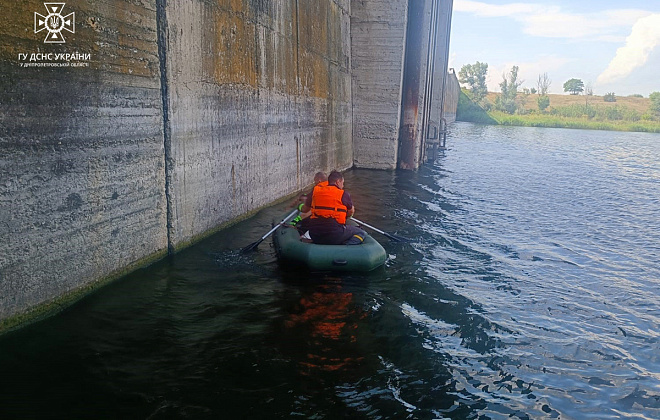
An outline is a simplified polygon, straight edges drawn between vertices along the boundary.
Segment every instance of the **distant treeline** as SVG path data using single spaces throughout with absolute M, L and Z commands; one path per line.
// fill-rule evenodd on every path
M 591 129 L 617 131 L 631 131 L 660 133 L 660 121 L 655 120 L 652 115 L 648 113 L 642 114 L 635 110 L 622 105 L 604 106 L 589 104 L 572 104 L 564 106 L 552 107 L 545 112 L 528 112 L 524 114 L 510 114 L 496 110 L 487 111 L 481 106 L 472 101 L 465 92 L 461 90 L 457 111 L 457 120 L 485 124 L 523 126 L 568 128 Z

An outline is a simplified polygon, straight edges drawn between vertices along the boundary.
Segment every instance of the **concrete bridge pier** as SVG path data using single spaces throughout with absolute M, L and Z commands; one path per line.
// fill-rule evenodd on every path
M 447 72 L 450 28 L 453 0 L 430 0 L 424 1 L 402 0 L 383 1 L 375 0 L 353 1 L 351 23 L 352 29 L 353 130 L 355 161 L 357 167 L 381 169 L 416 169 L 425 161 L 426 140 L 439 130 L 440 121 L 443 116 L 450 122 L 454 120 L 459 88 L 457 79 Z

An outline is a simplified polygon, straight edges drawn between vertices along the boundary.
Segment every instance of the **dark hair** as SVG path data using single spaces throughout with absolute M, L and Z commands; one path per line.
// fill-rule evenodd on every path
M 341 180 L 343 179 L 343 175 L 339 172 L 335 170 L 333 170 L 328 177 L 328 184 L 332 185 L 336 183 L 336 181 Z

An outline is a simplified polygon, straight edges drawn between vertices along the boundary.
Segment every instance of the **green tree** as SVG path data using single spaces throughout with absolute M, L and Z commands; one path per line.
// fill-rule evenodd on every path
M 550 100 L 549 96 L 545 95 L 541 95 L 543 96 L 538 96 L 537 100 L 537 104 L 540 111 L 544 111 L 548 108 L 550 104 Z
M 481 63 L 477 61 L 475 64 L 467 64 L 462 67 L 459 72 L 459 82 L 469 87 L 472 96 L 472 100 L 478 103 L 482 101 L 487 94 L 486 76 L 488 69 L 488 63 Z
M 572 78 L 565 82 L 563 86 L 565 92 L 570 92 L 571 95 L 577 95 L 583 91 L 584 89 L 584 83 L 579 79 Z
M 660 114 L 660 92 L 654 92 L 649 95 L 649 97 L 651 104 L 649 108 L 650 111 L 657 114 Z
M 518 81 L 518 66 L 513 66 L 511 70 L 508 74 L 503 74 L 503 80 L 500 84 L 501 94 L 497 97 L 495 105 L 498 110 L 507 113 L 512 114 L 516 111 L 517 107 L 516 99 L 519 87 L 523 84 L 523 80 Z
M 604 101 L 607 102 L 616 102 L 616 97 L 614 92 L 609 92 L 603 96 Z
M 551 84 L 551 81 L 547 73 L 543 73 L 538 75 L 537 83 L 538 93 L 537 104 L 540 111 L 545 111 L 549 107 L 550 103 L 550 99 L 548 95 L 548 91 Z

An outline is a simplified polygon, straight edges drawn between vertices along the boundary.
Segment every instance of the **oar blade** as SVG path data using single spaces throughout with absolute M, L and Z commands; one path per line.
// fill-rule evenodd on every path
M 393 240 L 399 242 L 410 242 L 413 241 L 409 238 L 398 235 L 390 234 L 385 232 L 384 235 Z
M 263 240 L 264 239 L 260 239 L 260 240 L 254 242 L 242 249 L 240 252 L 244 254 L 244 253 L 248 253 L 255 250 L 258 246 Z
M 359 225 L 364 226 L 377 232 L 395 241 L 408 242 L 412 241 L 411 239 L 401 236 L 391 234 L 387 232 L 381 230 L 377 228 L 359 220 L 353 217 L 352 217 L 354 221 L 358 223 Z

